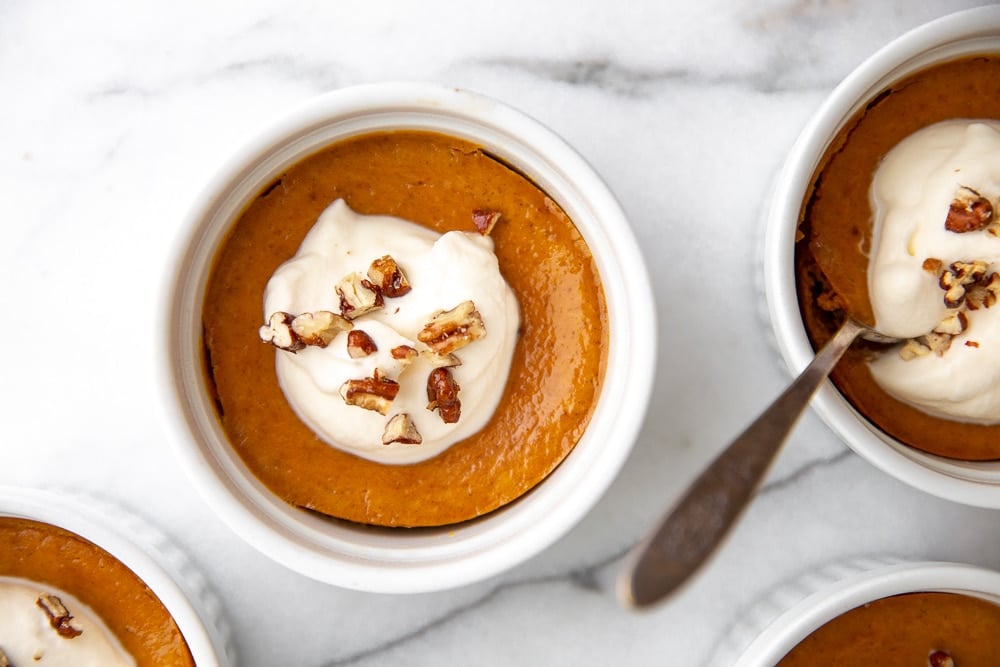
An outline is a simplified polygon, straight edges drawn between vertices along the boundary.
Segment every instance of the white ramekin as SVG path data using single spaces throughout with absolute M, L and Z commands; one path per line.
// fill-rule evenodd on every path
M 220 602 L 207 587 L 204 577 L 191 562 L 161 531 L 139 516 L 113 503 L 91 496 L 69 492 L 8 486 L 0 486 L 0 516 L 33 520 L 55 526 L 85 538 L 110 554 L 126 566 L 150 588 L 171 615 L 185 639 L 195 663 L 200 667 L 224 667 L 235 663 L 235 653 L 230 641 L 228 625 L 223 617 Z
M 732 629 L 710 662 L 719 667 L 772 667 L 794 647 L 813 632 L 841 614 L 872 601 L 899 594 L 921 592 L 947 592 L 968 595 L 1000 604 L 1000 573 L 972 565 L 942 562 L 907 562 L 894 558 L 871 558 L 836 564 L 800 577 L 780 587 L 752 607 Z
M 563 535 L 593 506 L 623 465 L 644 418 L 655 367 L 656 337 L 653 298 L 643 259 L 621 208 L 605 184 L 579 154 L 547 128 L 522 113 L 485 96 L 467 91 L 415 83 L 384 83 L 344 89 L 317 97 L 257 134 L 222 169 L 195 204 L 186 223 L 187 235 L 174 256 L 164 309 L 162 383 L 166 391 L 167 421 L 178 453 L 197 488 L 228 525 L 267 556 L 309 577 L 343 587 L 379 592 L 417 592 L 449 588 L 491 576 L 534 555 Z M 525 174 L 562 206 L 581 232 L 595 258 L 606 297 L 611 334 L 606 375 L 600 397 L 587 431 L 567 458 L 546 480 L 519 500 L 476 520 L 437 529 L 377 529 L 324 518 L 290 506 L 263 487 L 226 442 L 202 376 L 201 308 L 208 271 L 217 246 L 244 205 L 287 166 L 333 142 L 356 134 L 389 129 L 429 130 L 469 140 L 485 147 Z
M 769 314 L 781 354 L 792 373 L 799 373 L 815 356 L 802 322 L 797 302 L 794 267 L 795 236 L 802 203 L 810 189 L 812 176 L 832 138 L 851 115 L 894 81 L 931 64 L 967 54 L 991 51 L 1000 53 L 1000 6 L 972 9 L 947 16 L 917 28 L 888 44 L 861 64 L 827 98 L 795 142 L 778 177 L 766 221 L 763 258 L 764 282 Z M 928 454 L 909 447 L 883 433 L 855 410 L 829 381 L 817 392 L 812 404 L 823 420 L 857 453 L 883 471 L 919 489 L 957 502 L 1000 509 L 1000 462 L 962 462 Z

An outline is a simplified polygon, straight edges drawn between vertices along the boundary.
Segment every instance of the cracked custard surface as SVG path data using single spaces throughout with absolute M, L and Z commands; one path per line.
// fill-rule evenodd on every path
M 377 132 L 338 142 L 290 167 L 249 204 L 233 226 L 216 257 L 203 308 L 206 378 L 215 394 L 220 421 L 232 446 L 257 478 L 286 502 L 337 518 L 383 526 L 431 526 L 451 524 L 480 516 L 516 499 L 542 481 L 568 455 L 585 430 L 598 397 L 605 368 L 609 331 L 603 293 L 591 252 L 570 219 L 542 190 L 474 144 L 432 132 Z M 441 233 L 452 230 L 475 231 L 474 210 L 500 211 L 502 218 L 490 234 L 503 277 L 514 291 L 521 309 L 521 324 L 510 374 L 498 409 L 483 429 L 427 461 L 405 465 L 380 464 L 342 451 L 319 439 L 291 410 L 275 377 L 275 349 L 259 341 L 258 328 L 262 323 L 261 299 L 266 283 L 279 264 L 292 257 L 321 212 L 339 197 L 360 214 L 397 216 Z
M 963 58 L 935 65 L 904 78 L 870 100 L 836 135 L 814 175 L 812 191 L 803 209 L 795 257 L 799 304 L 809 338 L 816 348 L 826 342 L 839 325 L 846 309 L 868 324 L 874 321 L 867 280 L 873 216 L 869 195 L 872 178 L 883 156 L 895 145 L 918 130 L 948 119 L 1000 119 L 1000 54 Z M 830 377 L 851 404 L 881 430 L 912 447 L 947 457 L 966 460 L 1000 460 L 1000 426 L 961 422 L 932 416 L 892 397 L 876 385 L 866 362 L 881 347 L 859 341 L 847 352 Z

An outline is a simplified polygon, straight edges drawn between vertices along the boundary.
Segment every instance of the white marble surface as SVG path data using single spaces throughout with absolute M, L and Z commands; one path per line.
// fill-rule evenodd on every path
M 753 281 L 760 212 L 772 176 L 810 113 L 849 70 L 885 42 L 918 24 L 977 2 L 935 1 L 791 0 L 603 3 L 595 1 L 452 3 L 91 2 L 0 0 L 0 225 L 0 303 L 7 328 L 0 395 L 0 482 L 96 491 L 150 517 L 189 552 L 222 597 L 243 665 L 638 664 L 701 665 L 742 609 L 790 575 L 842 558 L 882 552 L 1000 567 L 1000 513 L 948 503 L 893 481 L 855 456 L 811 413 L 800 423 L 759 498 L 720 556 L 672 603 L 640 615 L 619 608 L 611 589 L 622 555 L 698 470 L 787 382 L 787 374 L 770 346 Z M 501 576 L 450 592 L 402 597 L 363 594 L 319 584 L 269 562 L 222 525 L 187 483 L 162 433 L 153 376 L 159 283 L 169 247 L 192 196 L 246 134 L 287 107 L 329 89 L 385 79 L 419 79 L 472 88 L 521 108 L 555 129 L 585 154 L 618 194 L 641 242 L 655 284 L 661 335 L 653 408 L 630 460 L 603 500 L 572 532 L 541 555 Z M 702 295 L 685 297 L 694 281 Z

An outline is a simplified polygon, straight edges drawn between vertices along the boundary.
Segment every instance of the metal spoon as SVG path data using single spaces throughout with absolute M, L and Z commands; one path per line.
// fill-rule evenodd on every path
M 859 336 L 881 343 L 898 342 L 848 318 L 795 381 L 705 469 L 675 506 L 666 514 L 654 531 L 632 550 L 618 580 L 618 595 L 623 604 L 638 608 L 649 606 L 676 592 L 713 553 L 753 497 L 771 463 L 820 384 L 824 381 L 845 352 Z

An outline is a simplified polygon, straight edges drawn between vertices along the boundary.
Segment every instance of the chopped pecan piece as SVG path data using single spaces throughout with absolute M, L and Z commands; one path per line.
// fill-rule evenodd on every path
M 948 308 L 958 308 L 965 300 L 967 287 L 981 280 L 985 277 L 988 264 L 983 261 L 977 260 L 970 262 L 954 262 L 942 272 L 939 281 L 940 288 L 945 291 L 944 302 Z
M 365 332 L 359 329 L 353 329 L 348 333 L 347 342 L 347 347 L 348 353 L 351 358 L 360 358 L 368 356 L 377 351 L 377 347 L 373 339 Z
M 393 348 L 390 351 L 392 358 L 398 360 L 409 363 L 416 359 L 419 354 L 415 348 L 407 345 L 401 345 Z
M 409 282 L 396 262 L 391 256 L 387 255 L 373 261 L 368 270 L 367 274 L 371 282 L 378 287 L 383 296 L 393 298 L 400 297 L 408 293 L 411 289 Z
M 258 332 L 261 340 L 283 350 L 294 352 L 303 348 L 305 344 L 291 326 L 294 318 L 288 313 L 279 310 L 270 316 L 267 323 L 259 328 Z
M 347 404 L 378 412 L 383 415 L 387 414 L 392 402 L 398 394 L 400 386 L 397 382 L 387 379 L 376 369 L 373 377 L 349 380 L 342 385 L 340 389 L 341 395 Z
M 472 212 L 473 223 L 480 234 L 485 236 L 490 234 L 502 215 L 499 211 L 484 209 L 477 209 Z
M 947 333 L 942 333 L 934 331 L 918 338 L 907 340 L 904 345 L 900 348 L 899 353 L 900 357 L 905 361 L 909 361 L 916 358 L 928 355 L 932 352 L 939 356 L 943 356 L 951 347 L 954 335 Z
M 482 318 L 471 300 L 462 303 L 450 310 L 438 313 L 424 327 L 418 334 L 418 340 L 426 344 L 438 355 L 447 355 L 485 336 L 486 331 Z
M 460 359 L 457 355 L 452 353 L 441 355 L 436 353 L 431 350 L 426 350 L 421 354 L 430 364 L 433 368 L 450 367 L 455 367 L 463 365 Z
M 965 312 L 958 311 L 950 314 L 933 329 L 934 333 L 954 336 L 960 334 L 966 330 L 968 326 L 968 317 Z
M 983 260 L 975 260 L 968 262 L 964 262 L 960 261 L 952 263 L 949 268 L 959 280 L 966 284 L 970 284 L 981 280 L 986 274 L 989 264 Z
M 58 597 L 44 592 L 36 599 L 36 605 L 44 611 L 53 629 L 62 637 L 72 639 L 82 634 L 82 629 Z
M 945 220 L 945 229 L 957 233 L 964 233 L 981 230 L 989 226 L 993 218 L 994 212 L 992 204 L 978 192 L 968 187 L 962 186 L 956 194 L 951 204 Z
M 388 445 L 393 443 L 408 444 L 421 444 L 422 438 L 411 418 L 407 413 L 400 413 L 393 416 L 387 423 L 382 438 L 383 445 Z
M 941 650 L 933 650 L 928 657 L 928 663 L 929 667 L 955 667 L 955 663 L 953 658 L 948 652 Z
M 939 280 L 939 285 L 942 290 L 945 290 L 944 301 L 945 305 L 949 308 L 957 308 L 962 304 L 965 298 L 965 285 L 960 282 L 951 271 L 944 271 Z
M 929 347 L 931 351 L 940 356 L 947 352 L 951 345 L 953 336 L 946 334 L 931 332 L 922 337 L 922 342 Z
M 444 423 L 455 423 L 460 419 L 461 411 L 461 405 L 458 395 L 460 387 L 447 368 L 435 368 L 429 375 L 427 385 L 428 404 L 427 409 L 432 411 L 437 410 Z
M 899 350 L 899 355 L 905 362 L 920 357 L 925 356 L 931 352 L 930 348 L 924 345 L 916 339 L 908 339 L 905 343 Z
M 980 346 L 979 342 L 972 340 L 967 340 L 964 344 L 968 347 L 975 348 L 979 348 Z
M 969 310 L 977 310 L 981 308 L 989 308 L 995 305 L 1000 295 L 1000 274 L 994 272 L 980 279 L 966 288 L 966 303 Z
M 345 318 L 354 319 L 372 311 L 383 307 L 384 301 L 379 287 L 365 278 L 359 273 L 353 273 L 346 277 L 334 287 L 340 299 L 340 305 L 341 313 Z
M 336 336 L 340 331 L 350 331 L 353 327 L 353 323 L 346 318 L 333 312 L 320 310 L 312 313 L 303 313 L 295 317 L 291 323 L 292 331 L 296 334 L 303 344 L 325 348 Z
M 936 277 L 940 276 L 944 267 L 942 260 L 935 258 L 926 258 L 922 264 L 922 268 Z
M 944 302 L 947 307 L 955 310 L 937 324 L 929 334 L 907 341 L 899 350 L 899 355 L 905 362 L 935 352 L 939 357 L 950 349 L 954 338 L 969 328 L 969 312 L 994 306 L 1000 297 L 1000 273 L 986 273 L 989 265 L 985 262 L 977 260 L 972 262 L 954 262 L 941 273 L 939 284 L 945 292 Z M 979 347 L 979 343 L 968 341 L 964 344 L 970 347 Z M 927 263 L 935 260 L 924 260 L 924 268 L 928 268 Z

